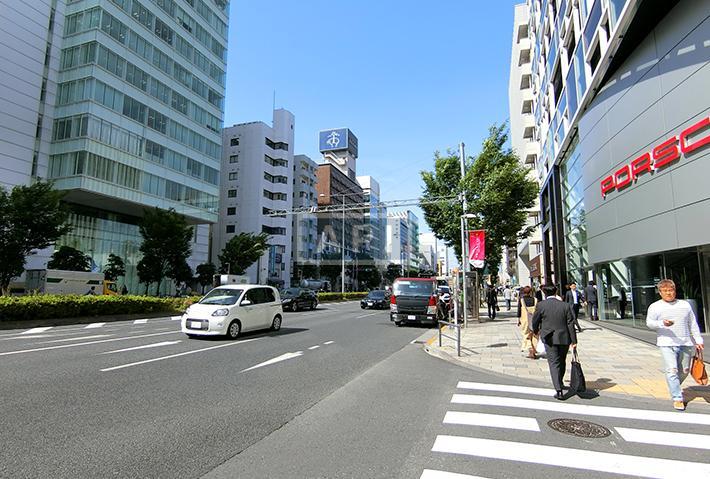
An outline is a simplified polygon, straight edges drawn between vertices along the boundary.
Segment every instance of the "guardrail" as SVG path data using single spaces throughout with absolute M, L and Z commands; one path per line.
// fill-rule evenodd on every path
M 440 326 L 439 328 L 439 334 L 438 343 L 440 348 L 442 345 L 442 336 L 452 340 L 456 341 L 457 356 L 461 357 L 461 325 L 454 322 L 450 322 L 439 320 L 438 322 Z M 443 333 L 443 329 L 445 329 L 441 326 L 448 326 L 449 329 L 456 329 L 456 336 L 449 336 Z

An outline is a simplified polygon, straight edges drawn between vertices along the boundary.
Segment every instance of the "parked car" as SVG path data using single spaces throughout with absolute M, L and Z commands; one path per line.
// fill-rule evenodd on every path
M 383 290 L 371 290 L 366 297 L 361 299 L 360 303 L 360 307 L 363 309 L 371 308 L 376 309 L 383 309 L 387 308 L 388 304 L 389 296 L 387 292 Z
M 278 290 L 270 286 L 258 285 L 240 284 L 238 285 L 227 285 L 212 289 L 198 302 L 189 307 L 181 319 L 182 332 L 190 337 L 226 335 L 229 339 L 235 339 L 244 331 L 270 328 L 275 331 L 280 329 L 282 322 L 282 309 L 281 300 Z
M 436 325 L 438 320 L 446 317 L 446 308 L 439 299 L 437 292 L 437 280 L 433 278 L 399 278 L 394 281 L 392 294 L 390 298 L 390 319 L 398 326 L 407 323 L 428 323 Z
M 317 294 L 312 290 L 304 288 L 288 288 L 281 291 L 281 299 L 284 311 L 297 311 L 301 309 L 308 309 L 315 310 L 318 304 Z

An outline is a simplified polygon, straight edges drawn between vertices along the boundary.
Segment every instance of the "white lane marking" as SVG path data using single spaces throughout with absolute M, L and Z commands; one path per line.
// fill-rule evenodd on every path
M 181 331 L 170 331 L 168 332 L 154 333 L 142 335 L 137 335 L 126 337 L 108 339 L 72 344 L 61 345 L 30 349 L 6 352 L 0 353 L 0 356 L 19 354 L 24 353 L 59 349 L 96 344 L 140 338 L 169 334 L 182 334 Z
M 710 450 L 710 436 L 697 434 L 667 432 L 663 431 L 648 430 L 628 428 L 616 427 L 616 431 L 621 435 L 623 439 L 630 442 L 691 448 L 704 449 Z
M 540 432 L 538 421 L 534 418 L 521 417 L 502 415 L 451 411 L 447 411 L 443 423 L 446 424 L 454 424 L 475 426 L 492 427 Z
M 469 404 L 551 411 L 573 414 L 646 420 L 651 421 L 710 425 L 710 414 L 685 413 L 681 414 L 675 411 L 641 410 L 637 409 L 571 404 L 549 402 L 545 401 L 494 396 L 453 394 L 451 402 L 459 404 Z
M 0 341 L 5 341 L 21 339 L 39 339 L 43 338 L 54 337 L 53 335 L 32 335 L 30 336 L 22 336 L 4 337 L 0 338 Z
M 49 330 L 53 328 L 54 327 L 36 327 L 38 328 L 33 328 L 18 334 L 23 335 L 41 333 Z
M 475 476 L 463 474 L 453 473 L 444 471 L 425 469 L 419 479 L 487 479 L 480 476 Z
M 364 318 L 365 317 L 372 316 L 377 314 L 379 313 L 369 313 L 371 314 L 360 315 L 362 316 L 358 316 L 354 319 Z
M 314 345 L 316 346 L 312 346 L 307 349 L 309 350 L 314 350 L 320 348 L 320 345 Z
M 133 322 L 133 324 L 146 324 L 148 321 L 148 319 L 138 319 Z
M 182 341 L 178 340 L 176 341 L 167 341 L 156 343 L 145 345 L 133 347 L 110 351 L 101 353 L 103 355 L 123 352 L 150 348 L 159 347 L 177 344 Z
M 154 362 L 173 358 L 221 348 L 231 346 L 238 345 L 257 340 L 262 338 L 254 338 L 236 342 L 232 342 L 211 347 L 179 353 L 147 360 L 135 362 L 108 368 L 101 369 L 100 372 L 105 372 L 117 370 L 130 367 Z
M 96 335 L 77 337 L 60 339 L 48 341 L 45 341 L 38 344 L 49 344 L 61 342 L 76 341 L 83 340 L 100 338 L 104 337 L 108 337 L 111 335 L 107 334 L 99 334 L 101 335 Z
M 177 321 L 181 319 L 183 317 L 181 316 L 174 316 L 170 317 L 170 320 L 173 321 Z
M 98 323 L 92 323 L 84 327 L 84 329 L 88 329 L 97 328 L 103 327 L 106 323 L 104 322 L 100 322 Z
M 280 362 L 302 356 L 304 352 L 300 351 L 292 353 L 286 353 L 282 355 L 251 367 L 243 370 L 240 372 L 245 372 L 253 370 L 262 367 Z
M 513 461 L 612 473 L 624 475 L 663 479 L 677 478 L 680 470 L 687 477 L 710 477 L 710 464 L 627 455 L 515 442 L 456 436 L 439 435 L 436 439 L 432 451 Z
M 329 345 L 334 343 L 336 341 L 329 341 L 322 343 L 325 345 Z
M 460 389 L 481 390 L 487 391 L 508 392 L 525 394 L 545 396 L 549 397 L 553 395 L 555 391 L 552 389 L 529 387 L 507 385 L 486 383 L 472 382 L 460 381 L 456 387 Z

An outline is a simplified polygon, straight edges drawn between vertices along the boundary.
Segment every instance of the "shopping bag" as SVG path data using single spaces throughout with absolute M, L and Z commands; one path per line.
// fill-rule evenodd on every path
M 703 354 L 701 350 L 697 350 L 692 362 L 690 374 L 699 385 L 708 385 L 708 377 L 703 360 Z
M 535 350 L 538 355 L 545 355 L 546 351 L 544 343 L 542 340 L 542 338 L 538 337 L 535 346 Z
M 586 382 L 578 356 L 576 347 L 573 351 L 573 356 L 571 364 L 571 369 L 570 390 L 577 392 L 586 392 Z

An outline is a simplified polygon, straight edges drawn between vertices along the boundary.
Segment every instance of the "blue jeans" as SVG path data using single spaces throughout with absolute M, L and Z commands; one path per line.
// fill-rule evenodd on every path
M 688 375 L 691 361 L 694 354 L 695 346 L 661 346 L 660 348 L 664 362 L 664 366 L 667 384 L 673 401 L 683 401 L 681 384 Z

